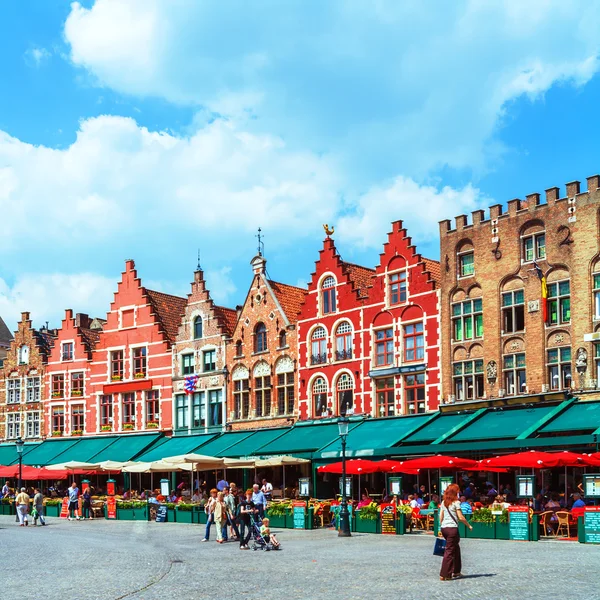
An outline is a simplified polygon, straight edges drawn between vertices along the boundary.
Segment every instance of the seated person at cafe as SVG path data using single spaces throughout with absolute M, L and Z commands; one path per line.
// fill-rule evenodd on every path
M 412 509 L 419 508 L 419 505 L 417 501 L 413 495 L 411 493 L 408 498 L 408 503 L 409 505 Z
M 554 511 L 560 510 L 561 507 L 559 502 L 558 501 L 558 495 L 554 494 L 553 494 L 548 502 L 547 502 L 545 506 L 545 510 L 549 510 Z
M 466 497 L 463 494 L 460 498 L 460 506 L 461 512 L 465 515 L 472 514 L 473 510 L 470 502 L 468 502 Z
M 504 489 L 504 495 L 506 502 L 512 503 L 516 501 L 516 497 L 514 492 L 511 487 L 510 484 L 507 484 Z
M 363 507 L 370 505 L 372 501 L 367 494 L 362 494 L 362 498 L 360 502 L 357 504 L 356 509 L 358 510 Z
M 431 499 L 429 503 L 427 508 L 430 509 L 437 509 L 439 506 L 439 496 L 436 494 L 432 494 Z
M 500 511 L 505 509 L 509 507 L 510 503 L 506 502 L 505 497 L 501 495 L 497 495 L 495 499 L 491 506 L 491 510 L 495 511 L 500 510 Z
M 583 501 L 580 494 L 576 493 L 574 495 L 573 493 L 573 498 L 574 502 L 573 503 L 572 508 L 579 508 L 587 506 L 584 500 Z

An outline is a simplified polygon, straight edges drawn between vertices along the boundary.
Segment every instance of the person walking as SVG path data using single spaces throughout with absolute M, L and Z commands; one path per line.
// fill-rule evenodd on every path
M 258 512 L 260 519 L 264 518 L 264 513 L 266 506 L 266 499 L 264 494 L 259 488 L 259 484 L 253 484 L 252 502 L 254 503 L 254 507 L 258 510 Z
M 35 493 L 33 501 L 34 512 L 33 514 L 34 522 L 34 526 L 37 526 L 37 521 L 39 518 L 41 526 L 46 526 L 44 514 L 44 508 L 43 504 L 44 496 L 39 488 L 35 488 L 34 491 Z
M 251 514 L 256 511 L 256 510 L 252 501 L 253 492 L 250 488 L 246 490 L 245 498 L 241 499 L 239 504 L 240 540 L 240 549 L 245 550 L 249 549 L 248 543 L 250 539 L 252 531 L 251 520 Z
M 79 508 L 79 489 L 74 481 L 68 489 L 69 505 L 69 515 L 68 520 L 71 521 L 75 518 L 80 521 Z
M 239 531 L 235 522 L 236 504 L 236 499 L 230 492 L 228 487 L 225 487 L 223 493 L 223 498 L 226 508 L 226 513 L 223 524 L 223 540 L 228 541 L 230 535 L 235 535 L 235 539 L 239 539 Z M 228 525 L 229 527 L 229 533 L 228 530 Z
M 91 496 L 89 487 L 84 490 L 82 497 L 82 519 L 91 519 Z
M 20 526 L 28 526 L 28 518 L 27 516 L 29 508 L 30 500 L 30 496 L 26 492 L 26 488 L 22 487 L 19 494 L 16 496 L 15 503 L 17 507 L 17 513 L 19 520 Z
M 214 509 L 217 499 L 218 489 L 212 488 L 210 494 L 211 494 L 205 506 L 205 512 L 207 515 L 207 520 L 205 532 L 205 536 L 202 540 L 202 542 L 208 542 L 210 538 L 210 527 L 214 521 Z
M 219 492 L 215 503 L 213 509 L 214 520 L 216 528 L 217 543 L 223 544 L 223 528 L 226 527 L 226 514 L 227 508 L 224 502 L 223 497 L 223 493 Z
M 446 547 L 442 562 L 440 573 L 440 581 L 446 581 L 461 577 L 462 562 L 461 558 L 460 541 L 458 526 L 459 521 L 463 523 L 472 531 L 472 527 L 462 513 L 458 496 L 460 490 L 458 484 L 451 484 L 446 488 L 440 508 L 440 512 L 439 516 L 441 532 L 446 541 Z

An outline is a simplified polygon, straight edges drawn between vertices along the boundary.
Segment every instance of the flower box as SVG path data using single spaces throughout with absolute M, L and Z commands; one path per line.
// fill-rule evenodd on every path
M 174 512 L 174 520 L 178 523 L 186 523 L 191 524 L 195 522 L 196 515 L 192 510 L 182 509 L 179 507 L 177 507 Z
M 63 397 L 63 393 L 61 392 L 52 392 L 52 398 L 61 398 Z
M 83 394 L 84 393 L 80 390 L 74 390 L 72 391 L 71 392 L 71 397 L 81 397 Z
M 470 524 L 471 524 L 474 530 L 467 530 L 466 533 L 468 538 L 489 539 L 495 539 L 495 523 L 479 522 L 475 522 L 471 520 Z
M 122 379 L 122 375 L 112 375 L 111 377 L 111 381 L 121 381 Z
M 267 516 L 268 516 L 271 528 L 286 528 L 286 515 L 269 515 L 267 510 Z
M 202 525 L 205 525 L 207 522 L 207 516 L 204 510 L 202 509 L 200 513 L 199 511 L 198 518 L 198 523 Z
M 148 521 L 148 504 L 144 502 L 131 501 L 133 502 L 127 502 L 117 503 L 117 520 L 125 520 Z
M 123 425 L 123 430 L 132 430 L 134 429 L 134 425 L 130 423 L 127 423 Z
M 112 431 L 112 425 L 102 425 L 101 427 L 101 431 L 105 432 L 108 431 Z
M 147 376 L 145 375 L 147 374 L 139 372 L 141 373 L 136 373 L 134 376 L 135 379 L 143 379 Z
M 61 508 L 61 504 L 52 504 L 46 503 L 44 507 L 45 515 L 45 516 L 50 517 L 58 517 L 60 516 Z
M 380 533 L 381 525 L 380 520 L 362 519 L 358 517 L 354 519 L 355 527 L 355 532 L 362 533 Z
M 52 437 L 62 437 L 63 433 L 62 431 L 53 431 L 52 433 Z
M 157 422 L 149 422 L 146 424 L 146 428 L 149 429 L 158 429 L 159 425 Z
M 10 515 L 14 514 L 13 509 L 13 505 L 10 503 L 6 503 L 2 502 L 0 505 L 0 515 Z
M 81 430 L 74 430 L 71 432 L 71 436 L 81 436 L 83 433 L 83 431 Z
M 509 530 L 509 523 L 502 523 L 497 520 L 495 526 L 495 539 L 508 540 L 510 539 Z

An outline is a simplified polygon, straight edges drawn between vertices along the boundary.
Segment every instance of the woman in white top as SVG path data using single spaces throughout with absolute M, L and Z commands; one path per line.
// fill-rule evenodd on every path
M 462 576 L 461 570 L 462 566 L 461 559 L 461 553 L 459 544 L 460 538 L 458 527 L 459 521 L 464 523 L 472 531 L 472 527 L 462 514 L 458 497 L 459 491 L 459 486 L 455 484 L 451 484 L 446 488 L 440 508 L 439 516 L 441 533 L 446 540 L 446 548 L 442 562 L 440 573 L 440 580 L 445 581 Z

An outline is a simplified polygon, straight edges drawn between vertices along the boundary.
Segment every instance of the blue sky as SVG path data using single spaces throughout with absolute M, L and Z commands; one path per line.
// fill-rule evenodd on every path
M 30 310 L 35 322 L 57 324 L 66 307 L 100 316 L 106 311 L 125 259 L 133 257 L 145 284 L 171 293 L 186 294 L 199 250 L 214 299 L 232 306 L 244 300 L 259 226 L 263 229 L 270 276 L 295 285 L 308 280 L 323 239 L 322 222 L 336 225 L 335 241 L 344 259 L 374 266 L 392 220 L 403 219 L 423 255 L 438 258 L 437 221 L 507 200 L 592 175 L 600 170 L 595 141 L 600 128 L 596 112 L 600 93 L 598 67 L 600 8 L 596 3 L 536 0 L 525 3 L 485 2 L 306 1 L 200 2 L 193 0 L 89 0 L 81 3 L 7 0 L 0 5 L 0 311 L 12 329 L 21 310 Z

